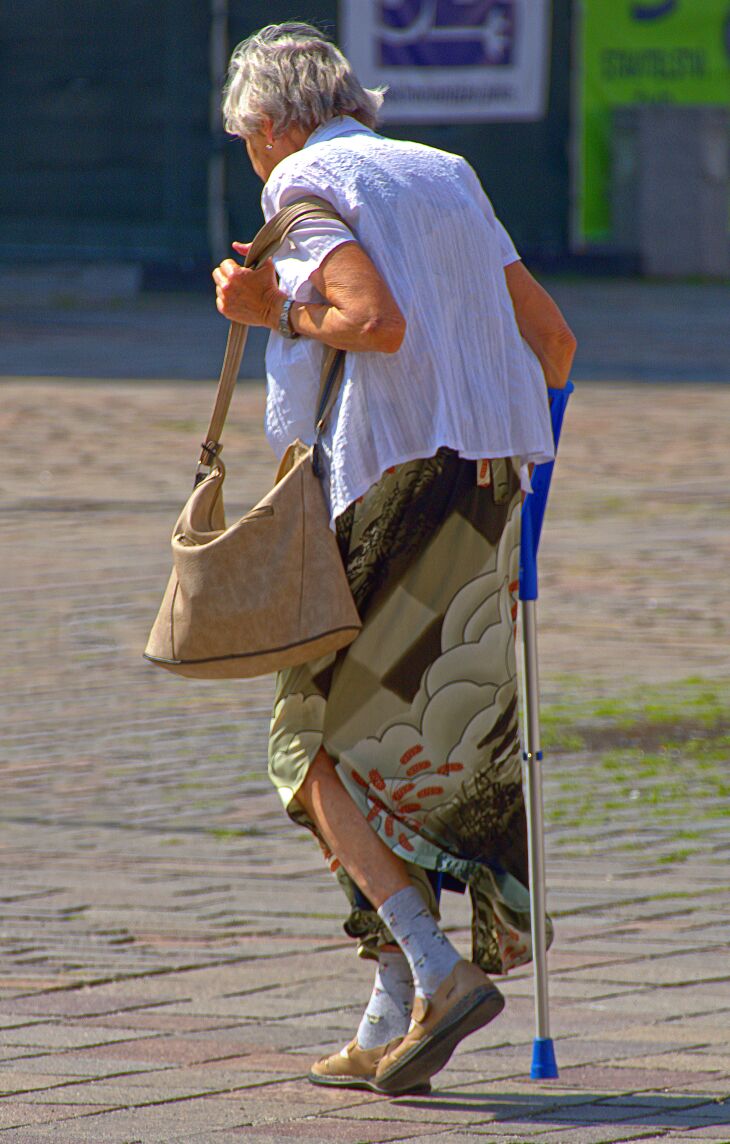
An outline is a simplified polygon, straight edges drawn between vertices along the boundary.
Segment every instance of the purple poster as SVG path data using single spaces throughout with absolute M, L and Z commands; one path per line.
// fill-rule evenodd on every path
M 435 122 L 525 120 L 541 118 L 545 112 L 550 34 L 550 0 L 340 0 L 342 46 L 366 86 L 388 85 L 382 118 L 395 122 Z

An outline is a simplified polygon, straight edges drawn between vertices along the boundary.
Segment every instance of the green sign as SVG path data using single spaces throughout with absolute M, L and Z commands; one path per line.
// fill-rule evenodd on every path
M 728 106 L 730 102 L 730 0 L 581 0 L 580 53 L 578 207 L 578 240 L 597 243 L 610 240 L 610 215 L 611 109 L 650 102 Z

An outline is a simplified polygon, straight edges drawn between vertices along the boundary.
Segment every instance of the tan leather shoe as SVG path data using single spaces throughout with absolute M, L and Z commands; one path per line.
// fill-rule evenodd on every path
M 473 963 L 460 960 L 429 1001 L 417 996 L 415 1000 L 411 1027 L 405 1037 L 394 1045 L 389 1046 L 377 1065 L 375 1079 L 377 1090 L 393 1095 L 423 1084 L 446 1064 L 458 1043 L 466 1036 L 489 1022 L 501 1012 L 505 1003 L 502 995 L 486 974 Z
M 308 1078 L 313 1084 L 354 1088 L 359 1088 L 379 1091 L 375 1083 L 375 1076 L 377 1065 L 384 1055 L 399 1043 L 399 1038 L 385 1045 L 368 1050 L 360 1048 L 356 1038 L 342 1050 L 330 1056 L 322 1058 L 312 1066 Z M 430 1082 L 406 1090 L 412 1093 L 426 1093 L 430 1091 Z

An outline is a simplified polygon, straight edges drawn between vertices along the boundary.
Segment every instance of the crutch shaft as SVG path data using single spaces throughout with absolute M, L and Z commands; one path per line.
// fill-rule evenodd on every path
M 550 1037 L 546 945 L 546 923 L 544 837 L 542 809 L 543 803 L 539 714 L 539 693 L 537 647 L 536 600 L 523 600 L 520 605 L 521 616 L 523 664 L 523 698 L 524 702 L 523 739 L 524 777 L 528 827 L 528 847 L 533 954 L 536 1006 L 536 1036 L 545 1040 Z

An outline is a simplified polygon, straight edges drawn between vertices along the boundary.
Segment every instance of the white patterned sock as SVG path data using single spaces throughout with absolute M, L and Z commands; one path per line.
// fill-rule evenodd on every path
M 402 949 L 409 963 L 413 976 L 416 994 L 427 998 L 431 997 L 461 957 L 444 933 L 440 929 L 417 889 L 410 885 L 388 898 L 377 911 Z
M 404 1036 L 409 1026 L 414 996 L 414 982 L 408 962 L 402 951 L 380 951 L 377 971 L 372 994 L 360 1023 L 357 1034 L 358 1045 L 363 1049 L 371 1049 L 385 1044 L 394 1038 Z

